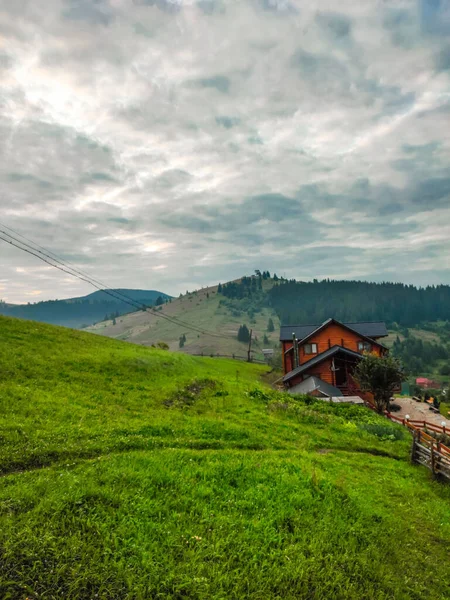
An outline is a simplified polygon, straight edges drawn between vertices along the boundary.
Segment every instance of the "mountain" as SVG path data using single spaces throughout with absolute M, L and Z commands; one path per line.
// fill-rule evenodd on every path
M 115 298 L 103 291 L 96 291 L 86 296 L 61 300 L 54 300 L 22 305 L 13 305 L 0 302 L 0 314 L 13 317 L 43 322 L 75 328 L 83 328 L 110 317 L 117 317 L 136 309 L 124 301 Z M 149 306 L 155 305 L 160 297 L 162 301 L 171 299 L 169 295 L 153 290 L 141 290 L 117 289 L 110 292 L 119 292 L 142 304 Z
M 265 271 L 260 276 L 244 277 L 238 280 L 195 291 L 179 297 L 153 311 L 132 313 L 123 316 L 115 322 L 108 320 L 88 329 L 92 332 L 148 346 L 164 340 L 170 348 L 192 354 L 221 355 L 247 357 L 248 343 L 237 341 L 239 329 L 244 324 L 253 331 L 252 356 L 257 359 L 263 359 L 262 348 L 271 348 L 278 352 L 279 327 L 281 322 L 288 324 L 319 324 L 331 316 L 347 322 L 381 320 L 386 321 L 391 334 L 386 342 L 403 361 L 412 375 L 432 376 L 448 382 L 450 361 L 450 286 L 418 288 L 401 284 L 330 280 L 309 282 L 286 281 Z M 186 325 L 178 324 L 174 321 L 183 321 Z M 192 331 L 190 327 L 202 330 Z M 423 341 L 414 344 L 415 339 Z
M 263 599 L 432 600 L 449 598 L 450 487 L 432 481 L 426 469 L 410 463 L 411 439 L 408 430 L 361 406 L 343 405 L 292 397 L 273 390 L 266 383 L 268 367 L 185 355 L 123 343 L 78 331 L 0 317 L 0 412 L 2 485 L 0 489 L 0 597 L 7 599 L 41 598 L 137 600 L 142 599 Z

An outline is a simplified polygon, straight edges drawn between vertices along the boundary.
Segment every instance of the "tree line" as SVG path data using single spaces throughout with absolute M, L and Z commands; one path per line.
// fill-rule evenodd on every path
M 276 283 L 268 292 L 268 301 L 278 314 L 282 323 L 289 324 L 321 323 L 328 318 L 333 317 L 344 322 L 361 321 L 384 321 L 390 324 L 396 323 L 402 326 L 413 326 L 425 321 L 450 321 L 450 285 L 427 286 L 423 288 L 397 283 L 375 283 L 356 281 L 338 281 L 328 279 L 321 281 L 305 282 L 286 280 Z
M 398 335 L 392 347 L 392 354 L 400 360 L 409 373 L 416 374 L 428 371 L 436 366 L 442 360 L 450 361 L 450 352 L 445 346 L 425 341 L 419 338 L 411 336 L 401 341 Z

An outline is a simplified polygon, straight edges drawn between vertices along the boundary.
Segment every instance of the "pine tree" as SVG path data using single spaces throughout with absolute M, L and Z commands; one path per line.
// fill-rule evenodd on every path
M 217 293 L 222 293 L 222 285 L 220 282 L 217 289 Z
M 250 338 L 250 332 L 247 326 L 245 324 L 239 327 L 237 338 L 239 342 L 249 342 Z
M 269 318 L 267 327 L 267 331 L 269 332 L 273 332 L 275 328 L 274 325 L 272 318 Z

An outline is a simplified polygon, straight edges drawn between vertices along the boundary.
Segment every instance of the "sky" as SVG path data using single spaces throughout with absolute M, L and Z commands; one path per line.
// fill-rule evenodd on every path
M 0 0 L 0 221 L 113 287 L 155 289 L 174 294 L 233 279 L 260 269 L 303 280 L 327 278 L 401 281 L 418 285 L 450 283 L 450 0 L 300 0 Z M 0 241 L 0 297 L 9 302 L 27 302 L 84 295 L 91 287 Z

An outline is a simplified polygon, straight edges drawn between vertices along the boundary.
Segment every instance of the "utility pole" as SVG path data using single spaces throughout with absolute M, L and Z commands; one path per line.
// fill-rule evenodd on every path
M 252 335 L 252 328 L 250 331 L 249 345 L 248 348 L 248 362 L 251 362 L 251 353 Z

